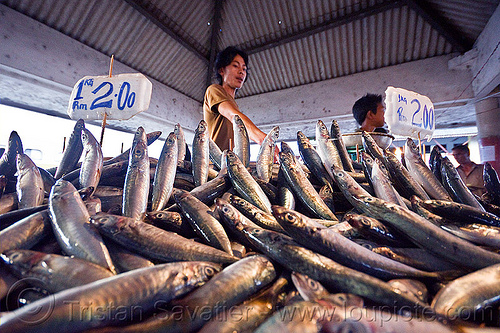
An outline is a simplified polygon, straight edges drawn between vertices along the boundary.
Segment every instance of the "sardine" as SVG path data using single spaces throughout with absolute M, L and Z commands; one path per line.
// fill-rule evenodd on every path
M 500 217 L 477 208 L 464 204 L 449 201 L 439 200 L 428 200 L 420 202 L 421 206 L 430 211 L 447 219 L 457 221 L 461 223 L 478 223 L 498 227 L 500 227 Z
M 79 188 L 93 187 L 95 189 L 99 182 L 101 176 L 101 172 L 103 167 L 103 155 L 102 150 L 100 145 L 92 134 L 87 128 L 82 128 L 81 138 L 83 146 L 83 159 L 82 164 L 80 169 L 79 182 Z
M 452 197 L 454 201 L 469 205 L 478 209 L 485 210 L 468 188 L 461 178 L 458 172 L 451 162 L 446 156 L 442 160 L 441 167 L 442 181 L 445 188 Z
M 285 178 L 299 200 L 314 214 L 321 218 L 334 221 L 338 220 L 334 213 L 330 209 L 323 201 L 317 192 L 307 178 L 301 166 L 297 162 L 293 153 L 284 149 L 282 144 L 282 150 L 280 153 L 280 160 L 282 164 Z
M 491 203 L 495 205 L 500 205 L 500 181 L 497 173 L 490 163 L 486 162 L 484 164 L 483 175 L 484 185 L 491 199 Z
M 65 148 L 61 159 L 54 175 L 54 179 L 58 179 L 75 169 L 83 151 L 83 145 L 81 135 L 82 131 L 85 127 L 84 120 L 80 118 L 76 123 Z
M 355 172 L 352 164 L 352 159 L 348 153 L 343 141 L 341 132 L 337 121 L 334 118 L 331 125 L 330 134 L 333 142 L 336 147 L 343 165 L 344 170 L 346 171 Z
M 17 170 L 16 165 L 16 159 L 17 155 L 24 152 L 22 143 L 21 139 L 16 131 L 12 131 L 10 134 L 7 149 L 0 157 L 0 175 L 5 175 L 8 179 L 12 179 Z
M 279 127 L 275 125 L 271 130 L 266 136 L 260 147 L 257 157 L 256 164 L 256 172 L 258 177 L 265 182 L 269 182 L 272 176 L 273 165 L 274 161 L 274 154 L 276 145 L 279 135 Z
M 178 150 L 177 140 L 175 135 L 172 131 L 168 136 L 163 146 L 158 163 L 155 170 L 153 184 L 151 210 L 155 211 L 164 209 L 172 193 L 177 168 Z
M 44 185 L 42 177 L 38 168 L 28 155 L 22 153 L 17 155 L 17 175 L 16 190 L 18 201 L 18 208 L 20 209 L 38 206 L 42 204 L 44 199 Z
M 386 201 L 397 204 L 403 207 L 406 207 L 405 203 L 400 195 L 394 188 L 389 178 L 389 174 L 385 167 L 383 163 L 378 160 L 375 160 L 372 167 L 372 173 L 371 175 L 373 188 L 375 193 L 375 196 Z
M 201 120 L 196 128 L 192 146 L 193 153 L 191 157 L 192 159 L 192 171 L 194 178 L 194 182 L 195 186 L 199 186 L 207 182 L 208 178 L 209 164 L 210 161 L 209 156 L 209 136 L 206 122 L 203 120 Z
M 365 238 L 370 240 L 371 239 L 381 242 L 381 244 L 385 244 L 393 246 L 403 246 L 414 245 L 405 236 L 392 228 L 388 228 L 385 224 L 374 218 L 368 216 L 351 213 L 344 214 L 344 220 L 348 222 L 352 226 Z
M 452 201 L 451 197 L 441 183 L 421 158 L 417 147 L 411 138 L 407 138 L 405 145 L 404 156 L 407 168 L 410 174 L 423 188 L 433 199 Z
M 208 244 L 226 252 L 232 256 L 233 255 L 229 239 L 224 229 L 220 223 L 212 214 L 209 207 L 196 198 L 188 192 L 180 189 L 175 189 L 173 193 L 175 201 L 180 208 L 184 216 L 189 222 L 198 235 Z
M 422 271 L 376 254 L 341 235 L 312 221 L 305 216 L 298 212 L 287 210 L 278 206 L 273 206 L 273 213 L 279 222 L 287 232 L 290 235 L 299 243 L 333 260 L 338 263 L 365 273 L 382 279 L 403 278 L 411 277 L 416 278 L 439 279 L 439 274 Z
M 233 186 L 240 196 L 266 212 L 271 213 L 271 204 L 265 193 L 245 167 L 236 154 L 231 151 L 228 151 L 226 160 L 229 177 Z
M 428 195 L 419 183 L 411 176 L 409 172 L 402 164 L 396 156 L 396 155 L 386 149 L 384 152 L 385 164 L 390 174 L 392 182 L 395 187 L 402 196 L 408 199 L 413 195 L 417 196 L 424 200 L 430 199 Z
M 108 269 L 113 273 L 115 270 L 108 251 L 103 242 L 100 234 L 89 222 L 90 216 L 83 202 L 75 188 L 72 184 L 60 178 L 53 187 L 49 197 L 49 210 L 53 228 L 59 244 L 66 254 L 90 261 Z
M 178 122 L 174 127 L 174 134 L 176 135 L 178 148 L 178 156 L 177 160 L 179 161 L 183 161 L 185 159 L 186 155 L 186 144 L 184 132 L 180 124 Z
M 68 257 L 55 254 L 49 254 L 36 251 L 15 249 L 7 251 L 0 256 L 13 273 L 20 279 L 27 278 L 34 286 L 53 293 L 80 286 L 99 280 L 113 276 L 112 272 L 105 268 L 83 259 Z
M 349 292 L 372 300 L 377 302 L 398 308 L 405 307 L 411 311 L 430 310 L 428 306 L 423 303 L 399 294 L 385 282 L 367 274 L 352 269 L 339 264 L 328 258 L 299 245 L 291 238 L 282 234 L 272 231 L 263 229 L 253 229 L 249 226 L 244 229 L 249 239 L 257 249 L 265 253 L 271 258 L 290 270 L 305 274 L 325 284 L 327 288 L 333 288 L 342 292 Z
M 0 231 L 0 253 L 4 253 L 9 250 L 18 249 L 30 249 L 41 240 L 52 233 L 52 227 L 48 209 L 42 210 L 44 211 L 36 212 L 26 217 L 11 225 L 11 226 Z
M 418 246 L 427 250 L 439 257 L 451 262 L 457 265 L 473 269 L 480 269 L 500 262 L 500 255 L 483 249 L 453 235 L 440 228 L 419 215 L 407 209 L 395 204 L 388 203 L 378 198 L 365 196 L 356 198 L 358 202 L 356 206 L 358 209 L 371 216 L 385 221 L 395 228 L 404 233 Z
M 166 304 L 173 299 L 181 296 L 201 285 L 214 276 L 220 269 L 219 265 L 206 262 L 181 262 L 158 265 L 128 272 L 60 292 L 11 312 L 2 318 L 0 329 L 4 332 L 46 332 L 59 330 L 65 332 L 78 332 L 110 325 L 122 325 L 157 308 L 159 303 Z
M 234 140 L 234 146 L 233 151 L 238 157 L 245 167 L 249 167 L 250 155 L 250 145 L 249 136 L 245 125 L 242 119 L 238 115 L 234 115 L 233 121 L 232 122 L 233 126 Z
M 122 215 L 136 219 L 140 219 L 146 211 L 149 193 L 150 181 L 150 162 L 148 156 L 145 130 L 140 126 L 135 134 L 132 147 L 130 154 L 127 172 L 124 185 L 122 209 Z
M 225 252 L 203 244 L 185 238 L 175 233 L 164 230 L 144 222 L 122 216 L 100 213 L 91 217 L 91 221 L 98 229 L 102 233 L 107 237 L 127 248 L 131 248 L 148 258 L 166 261 L 201 260 L 223 263 L 232 263 L 239 259 Z
M 317 150 L 320 157 L 328 173 L 329 173 L 333 166 L 338 167 L 343 169 L 342 161 L 339 153 L 336 147 L 332 141 L 330 137 L 328 129 L 322 121 L 318 119 L 316 126 L 316 134 Z
M 455 279 L 440 290 L 433 300 L 432 305 L 436 312 L 449 318 L 455 319 L 459 318 L 466 319 L 473 319 L 475 314 L 486 309 L 495 307 L 498 303 L 498 296 L 500 293 L 500 282 L 499 278 L 500 268 L 500 264 L 495 264 Z
M 218 145 L 209 137 L 209 158 L 216 167 L 220 170 L 222 169 L 222 152 Z
M 229 195 L 229 202 L 244 215 L 254 223 L 259 226 L 266 229 L 273 230 L 279 232 L 286 233 L 273 215 L 264 211 L 263 211 L 246 200 L 235 195 Z
M 325 167 L 320 156 L 316 150 L 312 145 L 307 137 L 301 131 L 297 131 L 297 141 L 300 155 L 304 163 L 311 172 L 311 175 L 316 179 L 322 184 L 332 187 L 333 180 L 328 172 Z

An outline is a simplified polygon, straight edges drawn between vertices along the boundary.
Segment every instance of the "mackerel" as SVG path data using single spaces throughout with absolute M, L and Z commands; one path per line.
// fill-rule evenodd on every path
M 81 137 L 82 130 L 85 128 L 84 119 L 79 119 L 76 123 L 65 148 L 61 159 L 55 173 L 54 178 L 58 179 L 75 169 L 83 151 L 83 145 Z
M 194 178 L 194 182 L 195 186 L 199 186 L 207 182 L 208 178 L 209 164 L 209 139 L 207 124 L 204 120 L 201 120 L 196 128 L 192 146 L 193 152 L 191 157 L 192 163 L 192 171 Z

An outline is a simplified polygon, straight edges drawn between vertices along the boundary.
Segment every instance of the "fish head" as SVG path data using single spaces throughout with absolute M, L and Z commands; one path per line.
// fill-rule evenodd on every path
M 171 132 L 167 137 L 165 144 L 169 146 L 176 146 L 177 144 L 177 137 L 174 132 Z
M 207 123 L 203 120 L 201 120 L 198 125 L 195 131 L 195 136 L 201 135 L 207 131 Z
M 17 154 L 16 155 L 16 162 L 17 170 L 20 171 L 25 170 L 29 168 L 34 167 L 35 165 L 31 159 L 30 160 L 29 156 L 23 153 L 19 153 Z
M 90 217 L 90 221 L 92 225 L 94 225 L 97 229 L 102 230 L 107 233 L 113 235 L 118 234 L 127 227 L 129 222 L 127 217 L 116 215 L 109 214 L 100 212 Z
M 15 249 L 17 250 L 9 250 L 4 253 L 0 254 L 0 256 L 4 263 L 10 266 L 14 266 L 16 271 L 21 272 L 27 272 L 40 263 L 47 254 L 45 253 L 35 251 L 25 250 Z
M 274 205 L 273 204 L 272 209 L 273 214 L 281 225 L 285 228 L 289 225 L 293 225 L 299 227 L 305 226 L 305 224 L 302 220 L 302 216 L 299 213 L 292 210 L 287 209 L 281 206 Z
M 279 137 L 280 131 L 280 130 L 279 126 L 276 126 L 272 128 L 271 133 L 272 133 L 271 137 L 272 137 L 274 141 L 277 141 Z
M 323 297 L 325 294 L 329 294 L 323 286 L 317 281 L 304 274 L 296 272 L 292 272 L 291 277 L 294 285 L 299 292 L 303 299 L 307 301 L 313 301 Z
M 317 139 L 320 137 L 324 139 L 329 139 L 330 137 L 328 129 L 322 120 L 318 120 L 316 126 L 316 135 Z

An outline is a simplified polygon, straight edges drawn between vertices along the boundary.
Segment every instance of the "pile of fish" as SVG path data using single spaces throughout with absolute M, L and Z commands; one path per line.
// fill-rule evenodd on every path
M 21 139 L 14 130 L 0 159 L 0 332 L 248 332 L 499 332 L 500 268 L 500 184 L 497 173 L 488 163 L 483 170 L 487 193 L 480 199 L 470 192 L 448 159 L 434 146 L 429 166 L 422 160 L 417 145 L 408 138 L 402 160 L 377 145 L 369 133 L 363 132 L 363 149 L 360 162 L 352 160 L 345 147 L 337 122 L 333 120 L 330 131 L 322 121 L 317 121 L 315 147 L 300 130 L 297 135 L 300 158 L 283 141 L 278 148 L 279 128 L 274 126 L 263 141 L 256 161 L 250 161 L 249 137 L 242 120 L 234 116 L 235 149 L 223 151 L 209 138 L 206 122 L 200 120 L 190 150 L 179 123 L 167 137 L 159 158 L 148 156 L 148 146 L 162 134 L 138 128 L 130 149 L 115 157 L 104 159 L 99 143 L 81 120 L 77 121 L 58 167 L 46 170 L 36 166 L 24 152 Z M 279 147 L 279 161 L 274 158 Z

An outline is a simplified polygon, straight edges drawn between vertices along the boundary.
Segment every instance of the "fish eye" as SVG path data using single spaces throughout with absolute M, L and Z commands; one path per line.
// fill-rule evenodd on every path
M 285 216 L 284 216 L 287 221 L 289 221 L 293 222 L 295 220 L 294 216 L 290 213 L 286 213 Z
M 216 270 L 212 267 L 205 267 L 205 274 L 210 277 L 215 275 L 216 274 Z

